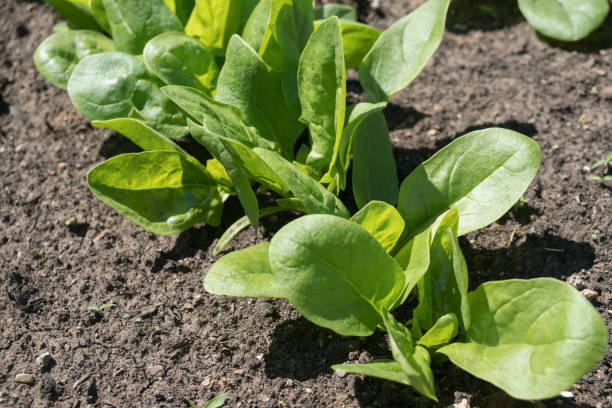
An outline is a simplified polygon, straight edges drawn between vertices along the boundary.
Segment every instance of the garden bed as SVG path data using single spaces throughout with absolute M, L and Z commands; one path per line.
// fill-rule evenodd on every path
M 85 174 L 90 167 L 113 155 L 138 150 L 126 138 L 92 127 L 73 108 L 65 91 L 52 86 L 36 72 L 31 58 L 35 49 L 59 18 L 43 3 L 11 0 L 0 4 L 0 310 L 0 406 L 17 407 L 162 407 L 187 407 L 187 400 L 204 400 L 226 392 L 229 407 L 404 407 L 431 405 L 410 388 L 376 379 L 334 374 L 329 365 L 389 356 L 384 336 L 380 333 L 365 340 L 342 337 L 305 321 L 286 301 L 224 298 L 203 293 L 201 278 L 213 262 L 212 244 L 241 213 L 238 202 L 230 202 L 221 228 L 199 226 L 176 237 L 158 237 L 133 224 L 93 197 L 87 188 Z M 472 288 L 487 280 L 549 276 L 566 280 L 587 295 L 610 327 L 612 315 L 611 191 L 608 185 L 588 180 L 590 165 L 612 149 L 612 19 L 589 40 L 566 49 L 542 39 L 520 17 L 512 1 L 501 1 L 493 9 L 481 10 L 464 0 L 453 4 L 445 39 L 429 66 L 410 87 L 396 96 L 387 112 L 401 178 L 451 140 L 474 129 L 495 126 L 517 130 L 537 140 L 543 151 L 543 167 L 526 196 L 527 204 L 486 229 L 470 234 L 461 240 L 470 270 Z M 435 369 L 440 407 L 466 400 L 471 406 L 490 407 L 535 406 L 506 397 L 504 393 L 449 364 Z M 545 406 L 612 406 L 612 365 L 610 351 L 604 360 L 571 390 L 572 397 L 541 402 Z M 375 10 L 360 2 L 361 19 L 383 29 L 420 3 L 383 0 Z M 239 249 L 267 239 L 283 224 L 270 216 L 262 229 L 242 232 L 229 249 Z M 55 363 L 41 371 L 35 359 L 49 351 Z M 20 372 L 34 375 L 34 385 L 14 382 Z M 118 304 L 101 312 L 89 311 L 88 305 Z M 351 87 L 352 98 L 359 98 L 356 81 Z

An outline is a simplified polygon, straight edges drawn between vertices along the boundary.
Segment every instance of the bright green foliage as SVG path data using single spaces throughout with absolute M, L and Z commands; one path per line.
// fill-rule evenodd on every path
M 110 24 L 105 10 L 103 0 L 89 0 L 88 5 L 89 7 L 89 11 L 93 17 L 100 26 L 106 32 L 110 34 L 111 30 Z
M 216 262 L 206 275 L 204 282 L 204 287 L 207 292 L 214 294 L 241 297 L 261 297 L 280 298 L 284 297 L 284 293 L 271 270 L 268 260 L 269 243 L 262 243 L 227 255 Z
M 430 329 L 419 339 L 417 343 L 428 348 L 436 348 L 448 344 L 455 338 L 458 333 L 459 326 L 459 322 L 457 318 L 454 314 L 450 313 L 440 317 L 431 329 Z
M 147 42 L 154 37 L 162 33 L 170 31 L 182 31 L 183 27 L 179 20 L 162 0 L 103 0 L 104 7 L 111 30 L 112 36 L 118 50 L 137 55 L 141 54 Z
M 403 285 L 402 270 L 374 238 L 356 223 L 329 215 L 309 215 L 292 222 L 279 231 L 272 239 L 269 256 L 271 268 L 284 294 L 295 307 L 308 319 L 321 326 L 329 328 L 340 334 L 361 336 L 370 335 L 382 321 L 382 310 L 392 304 L 400 293 Z
M 318 8 L 315 9 L 315 19 L 322 20 L 332 16 L 336 16 L 340 19 L 353 21 L 357 21 L 357 10 L 353 7 L 341 4 L 327 3 Z
M 64 89 L 67 87 L 68 81 L 77 63 L 87 56 L 93 54 L 115 50 L 114 44 L 111 39 L 96 31 L 86 30 L 70 30 L 56 33 L 50 36 L 41 43 L 35 52 L 34 59 L 37 69 L 51 82 L 56 86 Z
M 221 394 L 208 401 L 204 406 L 200 407 L 198 407 L 196 403 L 193 402 L 188 400 L 189 403 L 191 408 L 218 408 L 222 407 L 225 403 L 227 397 L 225 394 Z
M 239 32 L 241 27 L 243 8 L 242 6 L 243 0 L 198 0 L 188 22 L 185 27 L 185 31 L 187 35 L 198 37 L 203 44 L 219 51 L 225 49 L 232 35 Z
M 145 63 L 149 70 L 168 85 L 181 85 L 195 88 L 211 94 L 215 88 L 219 72 L 213 50 L 205 47 L 198 41 L 179 32 L 167 32 L 157 36 L 146 44 L 143 54 Z
M 153 128 L 170 137 L 174 138 L 184 136 L 187 132 L 184 115 L 160 90 L 158 80 L 146 68 L 142 60 L 131 55 L 119 52 L 107 52 L 91 55 L 83 59 L 75 68 L 68 84 L 68 93 L 73 103 L 78 110 L 87 117 L 93 120 L 106 120 L 125 117 L 132 117 L 141 119 Z
M 391 143 L 389 137 L 389 131 L 383 112 L 375 112 L 363 120 L 357 128 L 353 138 L 353 170 L 352 179 L 353 195 L 358 206 L 362 207 L 368 202 L 374 200 L 384 201 L 394 205 L 398 202 L 399 190 L 399 184 L 396 166 Z
M 519 0 L 518 4 L 522 13 L 530 24 L 538 31 L 546 36 L 563 41 L 577 41 L 586 37 L 601 25 L 607 17 L 610 7 L 608 0 Z
M 372 201 L 365 206 L 350 219 L 352 221 L 358 224 L 372 235 L 387 252 L 391 252 L 402 235 L 404 229 L 405 223 L 401 215 L 394 207 L 384 202 L 376 201 Z
M 332 160 L 333 148 L 342 137 L 346 110 L 346 71 L 345 67 L 340 24 L 336 17 L 329 17 L 313 34 L 308 42 L 300 59 L 298 74 L 299 97 L 302 108 L 302 121 L 308 125 L 312 142 L 311 150 L 307 158 L 307 165 L 319 171 L 328 167 Z
M 192 13 L 195 6 L 196 0 L 164 0 L 170 9 L 179 19 L 183 25 L 187 24 L 188 20 Z
M 204 167 L 175 151 L 147 151 L 147 152 L 119 155 L 93 168 L 88 174 L 88 185 L 96 196 L 132 221 L 157 234 L 173 234 L 181 232 L 198 223 L 203 222 L 219 226 L 222 201 L 216 185 Z
M 602 358 L 607 346 L 607 330 L 600 316 L 587 300 L 568 284 L 549 278 L 528 280 L 514 280 L 485 283 L 469 296 L 470 307 L 472 311 L 472 325 L 466 333 L 468 342 L 451 344 L 438 351 L 450 357 L 452 362 L 476 376 L 496 385 L 515 398 L 532 400 L 550 398 L 569 388 Z
M 379 378 L 404 384 L 405 385 L 411 385 L 408 380 L 404 372 L 398 363 L 394 360 L 382 359 L 377 360 L 373 360 L 369 362 L 358 364 L 342 364 L 332 365 L 331 368 L 337 371 L 342 371 L 348 373 L 360 374 Z
M 255 50 L 259 52 L 262 46 L 267 29 L 271 16 L 272 0 L 259 0 L 246 22 L 242 35 L 242 38 Z
M 69 21 L 71 27 L 78 29 L 100 30 L 101 28 L 83 0 L 43 0 L 49 4 L 64 18 Z
M 403 182 L 401 186 L 398 208 L 406 220 L 408 234 L 412 236 L 425 228 L 450 208 L 457 208 L 459 212 L 459 235 L 487 226 L 505 214 L 520 198 L 532 181 L 540 165 L 541 152 L 537 143 L 525 136 L 510 130 L 494 128 L 473 132 L 459 138 L 441 150 L 414 170 Z
M 345 62 L 347 69 L 357 68 L 374 45 L 382 33 L 371 26 L 354 21 L 341 20 L 342 38 L 345 56 Z
M 394 24 L 380 36 L 362 63 L 359 70 L 360 80 L 371 101 L 386 101 L 393 95 L 410 84 L 425 66 L 438 47 L 442 39 L 450 0 L 429 0 L 411 13 Z

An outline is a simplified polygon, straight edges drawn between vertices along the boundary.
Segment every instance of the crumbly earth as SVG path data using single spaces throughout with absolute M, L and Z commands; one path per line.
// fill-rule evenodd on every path
M 35 48 L 51 31 L 58 18 L 43 2 L 1 0 L 0 13 L 0 407 L 188 407 L 187 400 L 204 401 L 221 393 L 228 394 L 228 407 L 443 407 L 455 403 L 463 407 L 612 407 L 611 354 L 570 390 L 573 396 L 535 403 L 515 401 L 499 390 L 449 364 L 435 368 L 439 406 L 422 399 L 409 388 L 389 382 L 352 375 L 340 376 L 330 371 L 330 364 L 389 356 L 382 333 L 367 339 L 341 337 L 307 322 L 285 301 L 223 298 L 204 293 L 200 281 L 214 260 L 210 249 L 224 229 L 199 226 L 179 236 L 156 237 L 126 220 L 92 196 L 85 183 L 86 170 L 108 157 L 136 149 L 117 134 L 92 128 L 72 107 L 65 91 L 52 86 L 36 72 L 31 58 Z M 461 242 L 469 265 L 473 288 L 487 280 L 549 276 L 564 279 L 588 295 L 610 328 L 612 313 L 611 189 L 609 185 L 587 180 L 591 164 L 612 149 L 612 20 L 590 40 L 568 48 L 542 39 L 521 19 L 514 1 L 456 0 L 451 10 L 445 40 L 425 72 L 407 89 L 395 97 L 387 113 L 401 177 L 448 142 L 473 129 L 492 126 L 512 128 L 533 137 L 543 149 L 543 167 L 526 196 L 528 204 L 485 229 L 469 235 Z M 383 29 L 423 1 L 359 1 L 361 19 Z M 287 218 L 271 218 L 263 229 L 243 232 L 229 249 L 238 249 L 269 238 Z M 232 202 L 225 213 L 224 228 L 241 215 L 239 206 Z M 14 378 L 20 373 L 33 374 L 33 385 L 17 383 Z M 54 359 L 42 369 L 35 359 L 47 351 Z M 100 313 L 88 310 L 88 305 L 118 304 Z M 352 98 L 359 98 L 357 84 L 351 83 Z

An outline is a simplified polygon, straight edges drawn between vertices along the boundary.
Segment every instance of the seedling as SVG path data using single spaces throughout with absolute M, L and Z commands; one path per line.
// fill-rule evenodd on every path
M 608 153 L 607 157 L 598 161 L 594 163 L 591 169 L 592 171 L 598 169 L 597 175 L 591 176 L 588 179 L 603 182 L 612 181 L 612 175 L 608 174 L 612 163 L 612 153 Z
M 88 307 L 87 309 L 90 310 L 98 312 L 101 312 L 105 310 L 111 308 L 116 307 L 119 305 L 112 303 L 108 303 L 97 306 L 93 305 Z
M 226 400 L 227 396 L 223 394 L 220 395 L 210 400 L 204 405 L 200 407 L 195 403 L 189 400 L 188 399 L 188 404 L 189 402 L 191 408 L 219 408 L 223 406 Z

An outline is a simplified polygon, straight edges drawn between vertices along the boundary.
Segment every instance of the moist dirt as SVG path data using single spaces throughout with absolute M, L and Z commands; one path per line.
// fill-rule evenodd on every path
M 571 396 L 534 403 L 514 400 L 490 384 L 477 379 L 450 364 L 434 368 L 440 404 L 432 404 L 407 387 L 382 380 L 333 373 L 329 365 L 390 357 L 383 333 L 366 339 L 342 337 L 305 321 L 286 301 L 224 298 L 204 293 L 200 280 L 214 261 L 212 247 L 225 229 L 242 214 L 237 202 L 229 202 L 222 228 L 199 226 L 177 236 L 155 236 L 136 226 L 93 197 L 86 185 L 86 170 L 110 156 L 138 150 L 118 134 L 94 128 L 72 108 L 66 92 L 51 85 L 34 69 L 32 53 L 60 19 L 45 3 L 32 1 L 0 0 L 0 407 L 189 407 L 187 399 L 201 403 L 223 392 L 228 395 L 227 407 L 447 407 L 612 407 L 611 353 L 570 390 Z M 489 280 L 551 276 L 567 281 L 587 295 L 610 327 L 612 314 L 611 186 L 588 180 L 592 163 L 612 150 L 612 20 L 588 40 L 568 47 L 541 38 L 521 18 L 514 1 L 456 1 L 451 8 L 445 40 L 430 64 L 411 86 L 394 98 L 387 114 L 401 178 L 451 140 L 474 129 L 496 126 L 517 130 L 535 139 L 543 149 L 543 167 L 525 196 L 527 203 L 494 224 L 460 240 L 470 268 L 471 288 Z M 423 1 L 359 1 L 360 19 L 384 29 Z M 292 216 L 270 217 L 261 229 L 242 232 L 228 250 L 240 249 L 267 239 Z M 350 99 L 362 98 L 357 81 L 350 81 Z M 97 313 L 87 307 L 107 303 L 118 305 Z

